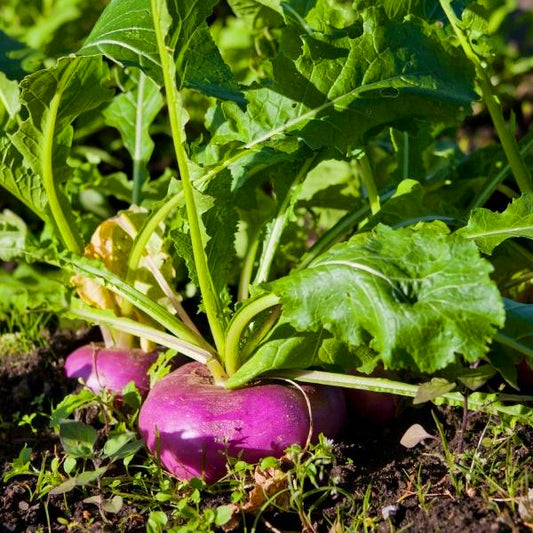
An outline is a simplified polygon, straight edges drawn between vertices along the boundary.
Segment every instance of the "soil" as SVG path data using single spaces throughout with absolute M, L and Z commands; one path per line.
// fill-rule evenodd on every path
M 363 526 L 351 531 L 474 533 L 521 532 L 532 531 L 531 527 L 521 521 L 517 506 L 494 500 L 488 506 L 486 497 L 474 490 L 459 495 L 443 459 L 442 439 L 428 439 L 409 450 L 398 443 L 404 432 L 414 423 L 420 423 L 431 435 L 438 435 L 434 416 L 440 421 L 451 450 L 474 449 L 478 444 L 487 420 L 482 414 L 468 416 L 465 432 L 462 427 L 462 409 L 424 407 L 406 410 L 389 425 L 374 426 L 368 421 L 354 421 L 335 445 L 335 460 L 328 473 L 351 498 L 346 498 L 340 493 L 336 498 L 322 503 L 311 524 L 304 526 L 296 513 L 289 514 L 273 510 L 265 514 L 259 529 L 272 532 L 304 531 L 308 533 L 336 533 L 344 530 L 330 526 L 341 509 L 346 517 L 359 511 L 350 506 L 363 504 L 367 489 L 371 485 L 367 515 L 373 526 L 367 529 Z M 96 337 L 93 331 L 77 333 L 58 333 L 52 339 L 49 347 L 25 356 L 0 358 L 0 456 L 4 475 L 25 444 L 33 450 L 33 464 L 39 466 L 42 457 L 61 454 L 58 438 L 47 426 L 45 416 L 38 417 L 32 422 L 36 432 L 27 424 L 12 424 L 13 420 L 22 420 L 22 416 L 37 411 L 49 412 L 49 404 L 55 404 L 79 385 L 64 378 L 62 367 L 65 355 Z M 86 503 L 76 490 L 42 499 L 33 496 L 37 481 L 37 476 L 15 476 L 3 484 L 0 493 L 0 533 L 52 531 L 56 532 L 77 531 L 134 533 L 146 531 L 146 513 L 126 500 L 120 512 L 100 518 L 94 504 Z M 533 432 L 531 428 L 516 427 L 522 445 L 515 459 L 524 460 L 533 448 Z M 229 497 L 220 496 L 205 495 L 205 505 L 229 503 Z M 233 530 L 238 532 L 245 529 L 242 523 Z M 68 522 L 60 519 L 68 515 Z

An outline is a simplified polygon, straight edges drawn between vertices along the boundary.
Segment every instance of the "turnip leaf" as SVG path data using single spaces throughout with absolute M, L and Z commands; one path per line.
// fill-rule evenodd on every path
M 0 260 L 5 262 L 9 261 L 18 260 L 24 257 L 24 253 L 27 249 L 37 247 L 37 243 L 35 243 L 30 233 L 24 220 L 11 211 L 5 210 L 0 215 Z
M 474 240 L 482 252 L 489 254 L 500 244 L 510 238 L 523 237 L 533 239 L 533 194 L 528 193 L 512 201 L 504 211 L 500 213 L 484 208 L 473 209 L 467 226 L 458 230 L 458 234 L 466 238 Z
M 226 174 L 211 182 L 203 192 L 196 191 L 196 207 L 201 216 L 202 227 L 208 264 L 214 275 L 213 280 L 216 291 L 225 299 L 226 284 L 232 274 L 231 267 L 236 256 L 236 252 L 234 243 L 238 217 L 235 209 L 234 198 L 230 190 L 230 176 Z M 190 236 L 186 219 L 184 206 L 181 206 L 181 216 L 175 217 L 171 224 L 171 236 L 178 255 L 183 258 L 186 262 L 191 280 L 197 285 L 198 281 Z
M 287 135 L 296 136 L 315 149 L 327 146 L 334 147 L 344 154 L 361 145 L 367 133 L 389 124 L 412 126 L 416 119 L 447 122 L 465 111 L 476 97 L 472 87 L 473 71 L 464 58 L 450 47 L 446 47 L 422 26 L 413 21 L 399 23 L 388 21 L 378 23 L 373 12 L 369 11 L 366 16 L 364 33 L 354 38 L 346 31 L 330 35 L 317 33 L 300 35 L 298 47 L 293 44 L 278 55 L 273 62 L 274 82 L 267 86 L 253 86 L 244 93 L 249 104 L 245 112 L 229 101 L 222 104 L 217 112 L 221 118 L 214 137 L 242 142 L 248 148 L 278 140 Z M 292 27 L 286 31 L 296 32 Z
M 62 131 L 76 118 L 83 113 L 96 108 L 109 99 L 113 93 L 105 84 L 108 77 L 108 69 L 101 58 L 76 58 L 68 57 L 59 60 L 57 64 L 50 68 L 38 71 L 26 77 L 20 84 L 22 101 L 29 111 L 32 124 L 39 130 L 43 127 L 43 123 L 49 110 L 50 103 L 56 94 L 60 93 L 61 100 L 58 111 L 55 127 L 56 134 Z
M 305 368 L 316 365 L 334 365 L 348 368 L 360 367 L 368 363 L 372 369 L 376 354 L 367 349 L 351 350 L 344 344 L 335 340 L 329 332 L 323 330 L 319 332 L 298 332 L 289 323 L 282 322 L 274 328 L 269 336 L 255 350 L 252 357 L 241 366 L 236 373 L 231 376 L 225 385 L 229 388 L 241 387 L 255 378 L 269 371 Z
M 115 97 L 108 107 L 103 111 L 107 124 L 118 129 L 120 133 L 125 147 L 128 151 L 133 161 L 133 203 L 139 204 L 141 199 L 140 193 L 142 185 L 148 178 L 147 164 L 154 149 L 154 144 L 148 130 L 163 105 L 163 97 L 157 84 L 141 71 L 133 70 L 129 82 L 127 90 Z
M 75 227 L 70 205 L 58 185 L 70 177 L 73 170 L 66 164 L 72 142 L 71 122 L 81 114 L 98 106 L 111 97 L 111 91 L 103 86 L 107 73 L 107 68 L 100 58 L 84 58 L 80 59 L 64 58 L 54 66 L 27 76 L 20 84 L 21 99 L 29 114 L 29 118 L 22 122 L 17 130 L 0 138 L 0 184 L 20 200 L 45 221 L 53 219 L 59 228 L 67 226 L 72 234 Z
M 169 32 L 168 45 L 173 50 L 179 88 L 187 87 L 199 90 L 205 94 L 235 101 L 242 105 L 243 98 L 229 68 L 224 62 L 212 38 L 206 20 L 219 0 L 199 1 L 171 0 L 168 4 L 168 10 L 172 18 L 172 22 Z M 82 55 L 96 55 L 103 54 L 112 60 L 122 65 L 139 67 L 159 85 L 164 83 L 150 7 L 150 0 L 114 0 L 106 8 L 97 22 L 88 38 L 78 53 Z
M 49 219 L 46 210 L 47 201 L 46 195 L 38 174 L 35 173 L 21 153 L 9 139 L 6 135 L 0 136 L 0 185 L 24 204 L 30 209 L 40 218 L 44 220 Z
M 299 331 L 328 331 L 338 340 L 352 347 L 367 345 L 378 353 L 387 368 L 410 368 L 425 372 L 433 372 L 459 361 L 459 354 L 469 363 L 486 356 L 489 341 L 504 321 L 503 305 L 496 286 L 489 277 L 492 266 L 481 258 L 474 244 L 449 233 L 441 223 L 435 223 L 396 230 L 380 225 L 373 233 L 354 236 L 350 241 L 333 247 L 306 268 L 264 286 L 280 298 L 283 305 L 282 316 Z
M 14 118 L 20 109 L 19 94 L 18 84 L 16 81 L 10 80 L 7 77 L 3 72 L 0 72 L 0 125 L 6 122 L 6 118 Z

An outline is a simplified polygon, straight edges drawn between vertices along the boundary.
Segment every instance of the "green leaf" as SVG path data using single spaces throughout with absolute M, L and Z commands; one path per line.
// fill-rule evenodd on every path
M 95 481 L 105 473 L 108 467 L 100 467 L 92 471 L 85 471 L 74 477 L 67 480 L 51 490 L 50 490 L 49 494 L 53 495 L 62 494 L 69 492 L 75 488 L 79 486 L 84 486 L 89 484 Z
M 52 413 L 49 425 L 52 429 L 58 427 L 62 422 L 66 418 L 79 408 L 90 403 L 95 401 L 97 397 L 93 392 L 86 388 L 84 388 L 79 393 L 67 395 L 55 408 Z
M 65 420 L 59 423 L 59 436 L 64 449 L 66 453 L 74 457 L 87 458 L 92 456 L 93 452 L 93 448 L 98 436 L 97 431 L 91 426 L 80 422 L 69 420 Z
M 21 153 L 7 136 L 0 136 L 0 185 L 24 204 L 40 218 L 44 220 L 49 219 L 46 211 L 47 201 L 45 191 L 38 174 L 36 174 L 27 161 Z M 39 146 L 34 145 L 37 151 Z
M 491 254 L 495 247 L 510 238 L 522 237 L 533 239 L 533 193 L 528 193 L 514 200 L 502 213 L 494 212 L 485 208 L 474 209 L 466 226 L 456 232 L 461 236 L 473 240 L 484 253 Z
M 522 303 L 507 299 L 504 299 L 506 314 L 505 328 L 497 335 L 498 349 L 491 354 L 490 361 L 491 363 L 513 387 L 518 388 L 517 379 L 517 370 L 516 365 L 525 357 L 529 366 L 533 369 L 533 305 Z
M 257 348 L 252 355 L 227 381 L 225 385 L 229 388 L 236 388 L 244 385 L 259 376 L 269 371 L 277 370 L 307 368 L 315 365 L 332 364 L 339 365 L 345 368 L 355 368 L 369 362 L 375 355 L 370 356 L 362 351 L 351 350 L 345 345 L 336 341 L 327 331 L 313 332 L 298 332 L 289 324 L 283 321 L 278 323 L 271 333 Z
M 49 109 L 50 103 L 56 94 L 60 94 L 61 102 L 57 117 L 55 132 L 60 132 L 76 118 L 83 113 L 96 108 L 109 99 L 114 93 L 104 85 L 109 76 L 108 68 L 101 58 L 76 58 L 68 57 L 59 60 L 55 66 L 37 72 L 26 77 L 21 83 L 21 99 L 29 111 L 32 123 L 37 129 L 41 129 Z
M 30 233 L 24 220 L 9 210 L 5 210 L 0 215 L 0 261 L 10 261 L 23 259 L 25 251 L 30 248 L 36 248 L 37 244 Z
M 133 202 L 138 204 L 140 199 L 140 189 L 142 185 L 148 178 L 147 164 L 153 152 L 154 144 L 149 133 L 149 127 L 163 106 L 163 98 L 157 85 L 152 79 L 147 77 L 142 71 L 135 70 L 131 75 L 130 80 L 133 87 L 115 97 L 103 113 L 107 124 L 118 129 L 120 133 L 125 147 L 132 158 L 134 165 L 134 177 Z
M 113 0 L 106 8 L 94 26 L 83 46 L 79 51 L 78 55 L 104 55 L 110 59 L 124 66 L 135 66 L 141 68 L 161 86 L 163 82 L 161 68 L 150 9 L 150 0 Z
M 5 319 L 18 314 L 25 315 L 30 312 L 48 313 L 64 311 L 67 307 L 67 300 L 68 290 L 64 283 L 54 278 L 51 272 L 42 272 L 32 266 L 23 263 L 11 273 L 0 269 L 0 319 Z
M 111 433 L 103 448 L 103 456 L 114 460 L 127 457 L 134 454 L 137 451 L 143 446 L 143 441 L 139 439 L 136 439 L 136 435 L 131 432 L 117 432 L 115 433 Z
M 229 174 L 219 175 L 219 179 L 211 181 L 203 192 L 197 191 L 196 196 L 196 208 L 201 215 L 202 229 L 206 245 L 205 249 L 210 270 L 216 274 L 213 279 L 216 291 L 224 297 L 226 296 L 226 286 L 233 273 L 231 269 L 236 256 L 236 252 L 234 244 L 238 218 L 235 210 L 234 197 L 231 192 L 231 178 Z M 198 284 L 196 270 L 184 206 L 181 206 L 181 216 L 173 218 L 171 235 L 179 257 L 183 258 L 186 262 L 190 277 L 194 284 Z
M 224 62 L 210 34 L 206 20 L 219 0 L 199 1 L 172 0 L 168 4 L 168 10 L 172 20 L 167 41 L 174 54 L 179 88 L 186 87 L 198 90 L 211 96 L 233 100 L 243 105 L 243 98 L 229 68 Z M 163 85 L 163 78 L 151 13 L 150 0 L 114 0 L 107 6 L 78 54 L 83 55 L 103 54 L 112 60 L 124 66 L 135 66 L 140 68 L 159 85 Z
M 286 134 L 301 137 L 311 148 L 332 147 L 345 154 L 362 145 L 368 132 L 374 133 L 386 125 L 395 125 L 399 128 L 412 128 L 418 120 L 450 122 L 465 112 L 477 97 L 473 90 L 473 70 L 466 60 L 453 48 L 443 45 L 437 36 L 415 20 L 399 23 L 392 21 L 378 21 L 374 13 L 370 10 L 365 16 L 364 33 L 354 38 L 344 31 L 333 35 L 303 34 L 300 39 L 299 49 L 287 48 L 273 61 L 274 73 L 273 83 L 262 87 L 252 86 L 245 94 L 248 104 L 246 112 L 229 102 L 222 103 L 218 111 L 219 121 L 213 121 L 214 133 L 213 142 L 233 140 L 243 142 L 247 148 L 279 139 Z
M 432 378 L 430 382 L 420 384 L 415 397 L 413 400 L 413 404 L 421 404 L 430 401 L 455 389 L 456 384 L 442 378 Z
M 414 15 L 429 20 L 436 19 L 445 19 L 445 16 L 440 6 L 438 1 L 430 0 L 364 0 L 355 0 L 353 9 L 360 10 L 379 7 L 385 12 L 388 18 L 402 21 L 407 15 Z
M 20 110 L 19 94 L 18 83 L 15 81 L 9 80 L 3 72 L 0 72 L 0 126 L 6 122 L 7 122 L 6 118 L 14 118 Z
M 219 527 L 224 525 L 229 522 L 233 515 L 234 511 L 234 505 L 222 505 L 218 506 L 215 510 L 215 517 L 214 524 Z
M 299 331 L 329 331 L 335 339 L 352 347 L 368 345 L 379 354 L 387 368 L 409 368 L 424 372 L 434 372 L 458 361 L 460 355 L 469 363 L 485 357 L 489 341 L 504 320 L 503 306 L 496 286 L 490 279 L 491 265 L 480 257 L 474 244 L 449 233 L 442 224 L 435 223 L 396 230 L 380 225 L 372 234 L 357 235 L 347 242 L 334 246 L 308 267 L 266 285 L 266 289 L 279 296 L 283 305 L 282 316 Z
M 67 160 L 72 142 L 72 131 L 71 122 L 81 114 L 97 107 L 111 96 L 111 92 L 103 86 L 108 70 L 100 58 L 86 58 L 80 59 L 64 58 L 51 68 L 39 71 L 24 78 L 20 85 L 21 99 L 29 114 L 29 118 L 20 124 L 17 130 L 7 136 L 0 137 L 0 184 L 44 220 L 50 222 L 52 213 L 49 184 L 47 189 L 43 164 L 45 156 L 44 146 L 46 142 L 52 142 L 50 158 L 55 186 L 68 179 L 72 172 Z M 60 209 L 71 227 L 76 227 L 68 203 L 59 188 L 56 192 Z M 57 113 L 52 110 L 52 101 L 59 99 Z M 54 213 L 54 220 L 59 210 L 56 206 Z M 54 131 L 46 131 L 50 126 Z

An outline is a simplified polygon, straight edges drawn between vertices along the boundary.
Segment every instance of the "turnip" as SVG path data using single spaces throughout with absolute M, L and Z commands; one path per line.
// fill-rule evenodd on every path
M 517 374 L 518 384 L 522 390 L 530 391 L 533 390 L 533 371 L 531 367 L 528 363 L 528 360 L 524 357 L 517 366 Z
M 236 390 L 228 390 L 214 384 L 206 366 L 196 363 L 189 363 L 168 375 L 157 383 L 150 392 L 141 409 L 139 419 L 140 432 L 149 449 L 161 462 L 166 469 L 181 479 L 202 477 L 208 482 L 216 481 L 226 474 L 227 457 L 239 457 L 252 463 L 266 456 L 281 456 L 288 446 L 297 443 L 303 446 L 307 441 L 310 430 L 309 410 L 305 396 L 309 401 L 312 418 L 312 441 L 322 432 L 333 439 L 340 431 L 345 421 L 345 406 L 343 394 L 339 388 L 305 385 L 301 389 L 284 384 L 272 382 L 249 386 Z
M 181 33 L 182 8 L 154 0 L 132 15 L 130 0 L 111 1 L 77 58 L 65 58 L 49 71 L 28 78 L 21 88 L 31 126 L 7 136 L 16 140 L 6 160 L 19 161 L 30 145 L 40 148 L 22 170 L 38 169 L 44 189 L 32 178 L 21 199 L 40 198 L 33 212 L 45 214 L 46 227 L 56 232 L 51 262 L 74 271 L 78 295 L 69 302 L 69 314 L 100 324 L 107 349 L 86 349 L 67 358 L 67 375 L 83 377 L 90 388 L 118 391 L 131 379 L 145 392 L 150 358 L 130 348 L 165 346 L 196 360 L 162 379 L 149 394 L 140 414 L 140 430 L 150 450 L 178 477 L 202 476 L 210 482 L 226 472 L 226 454 L 254 461 L 265 455 L 279 455 L 291 443 L 305 444 L 309 434 L 333 437 L 340 431 L 345 413 L 344 395 L 338 390 L 305 385 L 300 389 L 277 381 L 251 385 L 266 374 L 324 385 L 360 386 L 364 378 L 322 371 L 322 367 L 341 370 L 376 359 L 390 367 L 428 374 L 481 360 L 505 315 L 500 295 L 490 276 L 492 268 L 468 235 L 451 234 L 442 215 L 411 213 L 393 206 L 418 193 L 413 184 L 375 183 L 371 151 L 364 151 L 374 132 L 410 118 L 416 106 L 419 121 L 462 115 L 475 96 L 468 68 L 412 23 L 405 31 L 390 20 L 390 36 L 401 35 L 401 42 L 384 43 L 381 51 L 365 44 L 372 32 L 356 37 L 321 34 L 312 52 L 301 46 L 302 56 L 281 53 L 288 68 L 267 69 L 265 78 L 247 85 L 234 79 L 215 47 L 208 62 L 187 64 L 205 44 L 195 37 L 197 27 L 207 31 L 204 9 L 190 9 L 191 23 Z M 67 199 L 74 196 L 63 192 L 70 128 L 78 112 L 105 109 L 106 124 L 124 124 L 123 144 L 134 156 L 132 208 L 100 224 L 90 243 L 85 243 Z M 160 119 L 171 136 L 176 165 L 169 181 L 152 182 L 144 165 L 150 160 L 150 101 L 168 104 Z M 141 67 L 131 71 L 110 104 L 108 71 L 95 55 L 102 52 L 101 37 L 112 30 L 118 41 L 104 52 L 114 64 Z M 200 136 L 188 140 L 189 99 L 180 97 L 180 87 L 189 87 L 211 98 Z M 354 393 L 372 420 L 384 420 L 395 415 L 395 400 L 371 393 Z M 350 154 L 342 181 L 320 166 L 334 154 Z M 417 386 L 379 380 L 364 387 L 407 395 L 416 395 Z M 376 98 L 360 84 L 370 63 L 381 65 L 370 77 L 378 91 L 396 98 Z M 378 223 L 381 202 L 392 200 L 395 228 Z M 426 75 L 427 57 L 436 57 L 452 70 L 434 69 Z M 346 57 L 360 75 L 338 77 Z M 45 81 L 53 101 L 34 102 Z M 315 82 L 321 79 L 337 80 L 328 95 Z M 192 308 L 205 315 L 197 324 L 187 315 Z M 140 50 L 136 32 L 130 32 L 132 20 L 144 36 Z M 370 14 L 363 15 L 369 29 L 379 25 Z M 370 205 L 362 205 L 361 185 L 365 188 Z M 176 77 L 176 49 L 180 55 L 180 75 Z M 386 49 L 393 55 L 383 63 L 380 54 Z M 191 298 L 185 307 L 178 289 Z M 371 120 L 359 121 L 362 108 Z M 30 144 L 19 141 L 34 132 Z M 461 89 L 449 94 L 456 81 Z M 356 57 L 358 49 L 371 55 Z M 328 51 L 340 46 L 334 58 Z
M 359 389 L 347 389 L 346 393 L 347 409 L 351 416 L 359 420 L 375 425 L 380 425 L 385 424 L 393 420 L 397 415 L 399 411 L 399 397 L 393 394 L 389 394 L 385 393 Z M 386 377 L 386 373 L 383 368 L 378 368 L 370 375 L 373 377 Z M 349 374 L 359 375 L 356 371 L 351 370 Z
M 157 352 L 145 352 L 140 349 L 110 349 L 98 344 L 90 344 L 81 347 L 70 354 L 66 359 L 64 367 L 67 378 L 80 378 L 85 382 L 86 386 L 94 392 L 99 392 L 104 389 L 116 394 L 120 393 L 127 384 L 133 381 L 143 396 L 148 392 L 150 381 L 147 371 L 157 358 Z
M 394 420 L 398 413 L 399 407 L 398 397 L 392 394 L 354 389 L 346 390 L 347 405 L 348 410 L 353 417 L 369 423 L 373 425 L 382 425 Z

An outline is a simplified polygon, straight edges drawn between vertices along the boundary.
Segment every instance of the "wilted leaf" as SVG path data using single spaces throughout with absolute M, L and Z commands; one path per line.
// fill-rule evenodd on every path
M 419 386 L 415 397 L 412 404 L 420 404 L 425 403 L 445 394 L 452 391 L 455 387 L 455 383 L 451 383 L 445 379 L 441 378 L 433 378 L 430 382 L 424 383 Z
M 405 432 L 400 441 L 401 445 L 407 448 L 412 448 L 427 439 L 433 439 L 437 438 L 430 434 L 419 424 L 414 424 Z

